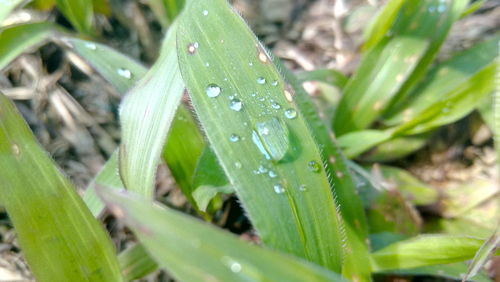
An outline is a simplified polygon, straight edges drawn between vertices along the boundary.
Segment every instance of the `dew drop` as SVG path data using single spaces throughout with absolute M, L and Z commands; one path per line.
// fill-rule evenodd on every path
M 11 148 L 13 153 L 17 156 L 20 154 L 20 150 L 18 145 L 14 144 L 11 146 Z
M 206 67 L 209 67 L 210 65 L 207 61 L 205 64 Z
M 240 141 L 240 137 L 238 135 L 234 134 L 232 134 L 229 139 L 231 142 L 236 142 Z
M 230 109 L 234 110 L 235 111 L 241 111 L 242 107 L 242 103 L 241 100 L 237 99 L 232 99 L 230 103 Z
M 266 83 L 266 79 L 262 77 L 258 77 L 260 78 L 257 78 L 257 83 L 261 85 L 264 85 Z
M 321 167 L 319 163 L 313 160 L 308 163 L 308 169 L 313 172 L 318 173 L 321 169 Z
M 258 167 L 258 171 L 261 173 L 267 173 L 268 171 L 268 170 L 265 166 L 261 165 Z
M 293 97 L 291 93 L 287 90 L 284 90 L 284 94 L 287 101 L 291 103 L 293 101 Z
M 268 58 L 266 54 L 262 51 L 260 51 L 258 55 L 259 62 L 260 60 L 262 63 L 266 63 L 268 62 Z
M 188 44 L 188 45 L 187 49 L 189 54 L 191 54 L 191 55 L 195 53 L 197 48 L 198 48 L 198 43 L 196 42 L 194 43 L 192 43 Z
M 130 70 L 123 68 L 118 68 L 117 70 L 117 74 L 127 79 L 131 79 L 132 78 L 132 74 Z
M 263 122 L 259 122 L 255 124 L 255 129 L 252 134 L 252 141 L 266 158 L 266 159 L 270 160 L 272 159 L 277 161 L 282 159 L 286 154 L 289 148 L 290 142 L 289 137 L 289 133 L 288 129 L 286 125 L 283 121 L 274 117 L 270 119 Z
M 236 168 L 241 169 L 242 168 L 242 164 L 239 162 L 235 162 L 234 164 Z
M 275 193 L 280 194 L 284 193 L 285 191 L 284 187 L 280 184 L 275 184 L 273 187 L 273 188 L 275 192 Z
M 280 104 L 274 102 L 274 103 L 271 104 L 271 107 L 274 109 L 280 109 L 281 108 Z
M 286 110 L 285 110 L 284 114 L 286 118 L 291 119 L 295 119 L 297 116 L 297 111 L 291 108 Z
M 441 13 L 442 13 L 446 11 L 446 4 L 440 4 L 437 9 L 438 12 Z
M 86 42 L 88 43 L 85 43 L 85 47 L 91 50 L 96 50 L 97 48 L 96 44 L 90 42 Z
M 435 9 L 435 8 L 436 7 L 432 6 L 428 8 L 428 10 L 430 13 L 434 13 Z
M 240 264 L 236 262 L 232 263 L 230 266 L 230 270 L 234 273 L 239 273 L 241 270 L 242 269 L 241 264 Z
M 213 98 L 219 96 L 221 92 L 221 88 L 218 85 L 214 84 L 209 84 L 206 89 L 206 93 L 208 97 Z
M 303 184 L 299 186 L 299 191 L 305 192 L 306 190 L 307 192 L 307 186 L 304 184 Z
M 209 10 L 205 10 L 202 12 L 204 16 L 207 16 L 209 12 L 207 11 Z
M 271 85 L 273 86 L 277 86 L 278 85 L 278 81 L 276 80 L 272 82 Z
M 253 62 L 249 62 L 249 66 L 253 66 Z
M 268 176 L 271 178 L 276 178 L 277 176 L 276 172 L 272 170 L 271 169 L 268 173 Z

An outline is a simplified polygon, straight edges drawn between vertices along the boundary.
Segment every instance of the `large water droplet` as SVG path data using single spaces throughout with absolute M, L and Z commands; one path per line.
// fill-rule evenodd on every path
M 241 139 L 240 138 L 238 135 L 234 134 L 232 134 L 229 139 L 231 142 L 237 142 Z
M 281 184 L 277 183 L 279 184 L 275 184 L 273 187 L 273 188 L 275 192 L 275 193 L 280 194 L 281 194 L 285 192 L 285 189 Z
M 313 160 L 308 163 L 308 169 L 311 171 L 316 173 L 320 171 L 321 169 L 321 167 L 319 163 Z
M 213 98 L 219 96 L 221 92 L 221 88 L 218 85 L 214 84 L 209 84 L 206 89 L 206 93 L 208 97 Z
M 86 42 L 85 45 L 85 47 L 91 50 L 96 50 L 97 48 L 96 44 L 95 44 L 91 42 Z
M 230 109 L 234 110 L 235 111 L 240 111 L 242 108 L 242 104 L 241 100 L 237 99 L 232 99 L 230 102 Z
M 297 117 L 297 113 L 295 109 L 290 108 L 290 109 L 285 110 L 284 113 L 285 117 L 289 119 L 293 119 Z
M 262 77 L 258 77 L 260 78 L 257 78 L 257 83 L 261 85 L 264 85 L 266 83 L 266 79 Z
M 117 70 L 117 74 L 127 79 L 131 79 L 132 78 L 132 74 L 130 70 L 123 68 L 118 68 Z
M 267 159 L 280 160 L 284 157 L 289 147 L 289 132 L 287 126 L 280 120 L 274 117 L 266 121 L 256 123 L 256 128 L 253 132 L 252 136 L 252 140 L 261 152 Z

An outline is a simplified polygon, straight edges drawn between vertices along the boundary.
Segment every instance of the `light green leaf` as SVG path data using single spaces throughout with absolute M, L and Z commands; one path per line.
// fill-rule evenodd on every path
M 363 45 L 363 50 L 367 51 L 374 47 L 380 41 L 386 36 L 397 17 L 398 13 L 406 0 L 390 0 L 378 13 L 376 16 L 365 30 L 364 33 L 364 37 L 365 41 Z
M 273 251 L 243 242 L 236 237 L 215 227 L 169 208 L 160 206 L 128 193 L 121 193 L 108 189 L 100 189 L 100 193 L 112 211 L 132 229 L 146 249 L 152 255 L 162 268 L 166 269 L 176 279 L 180 281 L 204 281 L 208 280 L 223 281 L 341 281 L 342 279 L 337 275 L 310 263 Z
M 499 248 L 500 246 L 500 230 L 497 226 L 495 233 L 489 238 L 488 238 L 477 252 L 472 261 L 466 274 L 462 281 L 466 281 L 470 278 L 475 276 Z
M 18 5 L 20 5 L 23 0 L 10 0 L 6 1 L 0 1 L 0 28 L 2 25 L 2 23 L 5 18 L 9 15 L 11 11 L 15 9 Z
M 378 272 L 386 270 L 399 269 L 404 269 L 425 266 L 451 263 L 464 261 L 473 258 L 475 254 L 479 249 L 483 242 L 482 240 L 463 236 L 441 235 L 420 235 L 420 236 L 407 240 L 395 243 L 389 246 L 377 251 L 372 254 L 373 266 L 374 271 Z
M 393 137 L 391 130 L 363 130 L 361 131 L 357 131 L 351 132 L 341 136 L 337 139 L 339 145 L 343 150 L 344 154 L 349 158 L 353 158 L 373 147 L 387 141 L 392 139 Z
M 414 276 L 433 276 L 446 278 L 454 280 L 462 280 L 464 273 L 466 273 L 468 265 L 462 261 L 458 263 L 439 265 L 435 265 L 416 268 L 409 269 L 395 270 L 382 271 L 381 274 L 416 277 Z M 489 278 L 487 273 L 482 272 L 477 276 L 473 279 L 470 279 L 466 281 L 487 282 L 491 282 L 491 279 Z
M 406 136 L 394 138 L 377 146 L 366 155 L 362 157 L 362 161 L 375 162 L 387 162 L 392 161 L 403 158 L 419 150 L 425 146 L 434 132 L 430 131 L 425 133 L 417 135 Z
M 153 67 L 127 95 L 121 105 L 120 114 L 120 119 L 122 127 L 122 141 L 119 151 L 119 169 L 122 180 L 126 188 L 141 194 L 149 198 L 153 197 L 155 175 L 166 137 L 183 93 L 184 85 L 178 69 L 177 56 L 175 46 L 176 25 L 174 23 L 169 30 L 165 39 L 160 57 Z
M 92 1 L 86 0 L 56 0 L 57 7 L 62 13 L 77 30 L 82 33 L 87 35 L 91 35 L 93 31 L 92 29 L 93 13 L 93 5 Z
M 11 61 L 24 52 L 44 42 L 52 36 L 58 33 L 58 29 L 54 24 L 46 22 L 40 23 L 30 23 L 11 26 L 0 29 L 0 70 L 6 67 Z
M 339 272 L 341 265 L 341 245 L 335 206 L 318 148 L 311 135 L 306 122 L 292 100 L 292 94 L 285 90 L 283 81 L 267 54 L 239 16 L 232 11 L 224 0 L 211 1 L 204 0 L 190 2 L 180 20 L 178 34 L 178 50 L 181 72 L 190 93 L 194 107 L 210 143 L 245 209 L 262 240 L 267 246 L 305 258 Z M 268 126 L 283 126 L 282 133 L 288 132 L 289 140 L 272 136 Z M 267 173 L 255 174 L 261 165 Z
M 147 252 L 143 245 L 139 244 L 136 244 L 120 253 L 119 257 L 118 257 L 121 270 L 124 277 L 126 281 L 130 281 L 141 278 L 158 269 L 158 264 L 151 257 Z
M 296 74 L 296 78 L 301 82 L 310 81 L 318 81 L 326 83 L 332 85 L 341 89 L 347 84 L 348 79 L 345 75 L 340 72 L 333 69 L 316 69 L 318 70 L 300 72 Z
M 4 96 L 0 94 L 0 168 L 0 195 L 16 231 L 24 255 L 38 281 L 122 281 L 120 272 L 112 243 L 103 227 L 91 214 L 69 180 L 60 173 L 55 164 L 41 148 L 13 104 Z
M 480 0 L 478 1 L 472 2 L 462 13 L 460 17 L 461 18 L 463 18 L 475 12 L 480 8 L 482 7 L 482 5 L 488 0 Z

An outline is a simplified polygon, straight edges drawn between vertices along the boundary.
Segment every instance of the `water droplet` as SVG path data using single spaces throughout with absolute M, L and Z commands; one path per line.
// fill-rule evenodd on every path
M 231 109 L 235 111 L 240 111 L 242 108 L 242 104 L 241 100 L 237 99 L 232 99 L 230 103 L 230 109 Z
M 273 187 L 273 188 L 275 192 L 275 193 L 280 194 L 284 193 L 285 192 L 285 188 L 280 184 L 275 184 Z
M 241 139 L 240 138 L 238 135 L 234 134 L 232 134 L 229 139 L 231 142 L 237 142 Z
M 196 50 L 199 46 L 197 42 L 193 43 L 188 44 L 187 51 L 188 49 L 188 53 L 192 55 L 193 54 L 197 51 Z
M 132 78 L 132 74 L 130 70 L 123 68 L 118 68 L 117 70 L 117 74 L 127 79 L 131 79 Z
M 210 65 L 207 61 L 205 64 L 206 67 L 209 67 Z
M 268 174 L 269 177 L 272 178 L 278 177 L 277 176 L 277 175 L 275 171 L 271 170 L 270 170 Z
M 235 273 L 236 273 L 240 272 L 242 268 L 241 266 L 242 265 L 236 262 L 232 263 L 230 266 L 230 270 Z
M 241 169 L 242 168 L 242 164 L 239 162 L 235 162 L 234 164 L 236 168 Z
M 268 170 L 265 166 L 261 165 L 258 167 L 258 171 L 261 173 L 265 173 L 269 171 Z
M 249 66 L 253 66 L 253 62 L 249 62 Z
M 260 51 L 258 55 L 259 62 L 260 60 L 262 63 L 266 63 L 268 62 L 268 58 L 266 54 L 262 51 Z
M 221 92 L 221 88 L 218 85 L 214 84 L 209 84 L 206 89 L 206 93 L 208 97 L 213 98 L 219 96 Z
M 274 109 L 280 109 L 281 108 L 280 104 L 279 104 L 275 102 L 271 104 L 271 107 Z
M 428 8 L 428 10 L 430 13 L 434 13 L 435 9 L 435 8 L 436 7 L 432 6 Z
M 20 154 L 20 150 L 18 146 L 19 145 L 13 144 L 11 147 L 12 152 L 17 156 Z
M 85 47 L 91 50 L 96 50 L 97 48 L 96 44 L 95 44 L 91 42 L 87 42 L 86 44 L 85 42 Z
M 336 162 L 336 158 L 334 156 L 330 156 L 329 158 L 329 162 L 332 164 L 334 164 Z
M 337 178 L 342 178 L 343 177 L 343 173 L 341 171 L 337 171 L 336 174 Z
M 276 80 L 272 82 L 271 85 L 273 86 L 277 86 L 278 85 L 278 81 Z
M 209 12 L 207 11 L 209 10 L 205 10 L 202 12 L 204 16 L 207 16 Z
M 297 111 L 291 108 L 286 110 L 285 110 L 284 114 L 286 118 L 291 119 L 295 119 L 297 116 Z
M 301 192 L 307 191 L 307 186 L 304 184 L 303 184 L 299 186 L 299 191 L 303 191 Z
M 313 160 L 308 163 L 308 169 L 311 171 L 316 173 L 320 171 L 321 169 L 321 167 L 319 163 Z
M 264 85 L 266 83 L 266 79 L 262 77 L 258 77 L 260 78 L 257 78 L 257 83 L 261 85 Z
M 288 129 L 284 123 L 280 120 L 274 117 L 272 119 L 262 122 L 256 123 L 256 130 L 253 131 L 252 136 L 252 140 L 257 147 L 266 158 L 266 159 L 281 160 L 285 155 L 288 150 L 289 146 L 289 139 L 288 137 L 289 133 Z

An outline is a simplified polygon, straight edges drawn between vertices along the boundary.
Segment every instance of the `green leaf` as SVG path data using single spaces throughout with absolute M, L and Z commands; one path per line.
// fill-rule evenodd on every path
M 4 20 L 10 13 L 13 10 L 24 1 L 22 0 L 10 0 L 8 1 L 0 1 L 0 28 L 2 25 L 2 23 Z
M 318 148 L 311 135 L 306 122 L 292 100 L 292 94 L 284 89 L 284 83 L 269 57 L 240 17 L 232 11 L 224 0 L 211 1 L 203 0 L 189 3 L 180 19 L 178 34 L 178 50 L 181 72 L 190 93 L 194 107 L 210 143 L 245 209 L 265 245 L 305 258 L 339 272 L 341 265 L 341 245 L 335 206 Z M 284 136 L 270 136 L 278 133 L 269 131 L 271 126 L 284 134 L 288 133 L 288 142 Z M 253 174 L 261 166 L 265 167 L 266 173 Z
M 446 217 L 457 217 L 463 215 L 475 207 L 489 199 L 494 198 L 500 191 L 495 182 L 495 181 L 484 179 L 477 179 L 477 180 L 464 184 L 460 186 L 446 189 L 445 192 L 444 198 L 441 204 L 441 213 Z
M 140 241 L 161 267 L 167 270 L 176 279 L 180 281 L 205 281 L 209 279 L 217 281 L 260 281 L 264 280 L 275 281 L 342 281 L 339 276 L 310 263 L 264 248 L 259 247 L 242 241 L 236 237 L 215 227 L 169 208 L 156 205 L 137 196 L 125 192 L 121 193 L 108 189 L 100 189 L 101 196 L 117 217 L 125 221 L 138 237 Z
M 44 22 L 42 23 L 30 23 L 11 26 L 0 29 L 0 70 L 4 69 L 8 64 L 18 56 L 29 49 L 41 44 L 54 35 L 58 33 L 57 27 L 51 23 Z
M 185 4 L 185 0 L 162 0 L 165 8 L 166 14 L 168 18 L 171 22 L 180 14 Z
M 112 243 L 103 227 L 91 214 L 69 180 L 60 173 L 55 164 L 41 148 L 13 104 L 4 96 L 0 94 L 0 168 L 0 195 L 15 228 L 24 255 L 38 281 L 122 281 L 120 272 Z
M 141 194 L 149 198 L 153 198 L 155 175 L 166 137 L 183 93 L 184 85 L 178 67 L 175 43 L 176 26 L 174 23 L 169 30 L 165 39 L 160 57 L 152 68 L 127 95 L 121 105 L 120 118 L 122 129 L 122 141 L 119 152 L 119 169 L 122 180 L 126 188 Z
M 377 146 L 366 155 L 362 157 L 362 161 L 375 162 L 387 162 L 392 161 L 403 158 L 419 150 L 425 146 L 428 142 L 433 132 L 432 131 L 421 134 L 394 138 Z M 350 146 L 349 143 L 345 145 Z
M 374 271 L 378 272 L 386 270 L 414 268 L 417 267 L 458 262 L 468 260 L 472 258 L 481 246 L 483 242 L 482 240 L 463 236 L 441 235 L 420 235 L 420 236 L 407 240 L 395 243 L 389 246 L 377 251 L 372 254 L 373 266 Z
M 371 279 L 368 258 L 368 247 L 366 243 L 368 235 L 366 220 L 361 200 L 357 193 L 356 186 L 353 176 L 349 171 L 345 158 L 341 153 L 336 144 L 332 133 L 323 120 L 321 120 L 315 108 L 311 99 L 291 72 L 290 72 L 280 63 L 278 59 L 274 59 L 278 67 L 283 73 L 286 79 L 291 85 L 295 91 L 295 100 L 299 108 L 310 128 L 321 149 L 322 159 L 325 160 L 323 163 L 331 184 L 336 206 L 340 215 L 339 219 L 341 223 L 341 232 L 343 243 L 343 262 L 342 273 L 344 277 L 357 281 L 367 281 Z
M 494 230 L 485 224 L 462 217 L 449 219 L 439 217 L 441 218 L 431 218 L 427 219 L 424 223 L 424 233 L 438 233 L 458 235 L 469 236 L 480 238 L 488 238 Z M 495 220 L 494 225 L 498 222 Z M 477 218 L 479 220 L 483 220 L 478 218 Z
M 483 6 L 483 4 L 488 0 L 481 0 L 473 2 L 462 12 L 462 13 L 460 17 L 461 19 L 477 11 L 477 10 Z
M 416 268 L 409 269 L 395 270 L 382 271 L 381 274 L 393 275 L 404 276 L 433 276 L 446 278 L 456 280 L 458 281 L 463 279 L 464 272 L 466 273 L 468 265 L 462 262 L 457 263 L 440 265 L 435 265 Z M 491 282 L 491 279 L 489 278 L 487 273 L 481 273 L 473 279 L 466 280 L 468 281 L 485 282 Z
M 337 87 L 340 89 L 344 88 L 348 80 L 348 79 L 345 75 L 338 71 L 333 69 L 316 69 L 318 70 L 300 72 L 296 74 L 296 78 L 301 82 L 310 81 L 318 81 L 326 83 Z
M 349 158 L 353 158 L 368 150 L 373 147 L 383 143 L 392 139 L 393 137 L 391 130 L 369 130 L 364 130 L 351 132 L 341 136 L 337 139 L 339 145 L 343 150 L 344 154 Z
M 467 272 L 467 273 L 463 279 L 463 281 L 467 281 L 470 277 L 474 277 L 499 248 L 500 246 L 500 230 L 497 226 L 495 233 L 489 238 L 488 238 L 477 252 L 472 261 Z
M 93 13 L 93 5 L 92 1 L 86 0 L 56 0 L 57 7 L 62 13 L 77 30 L 82 33 L 86 35 L 91 35 L 93 31 L 92 27 Z
M 391 0 L 380 10 L 376 16 L 365 30 L 364 33 L 364 37 L 365 41 L 363 45 L 363 50 L 366 51 L 370 50 L 372 48 L 386 36 L 397 17 L 398 13 L 406 0 Z
M 118 256 L 120 266 L 123 275 L 126 281 L 130 281 L 141 278 L 156 270 L 158 268 L 158 264 L 151 257 L 147 252 L 143 245 L 139 244 L 136 244 L 120 253 L 119 258 Z

